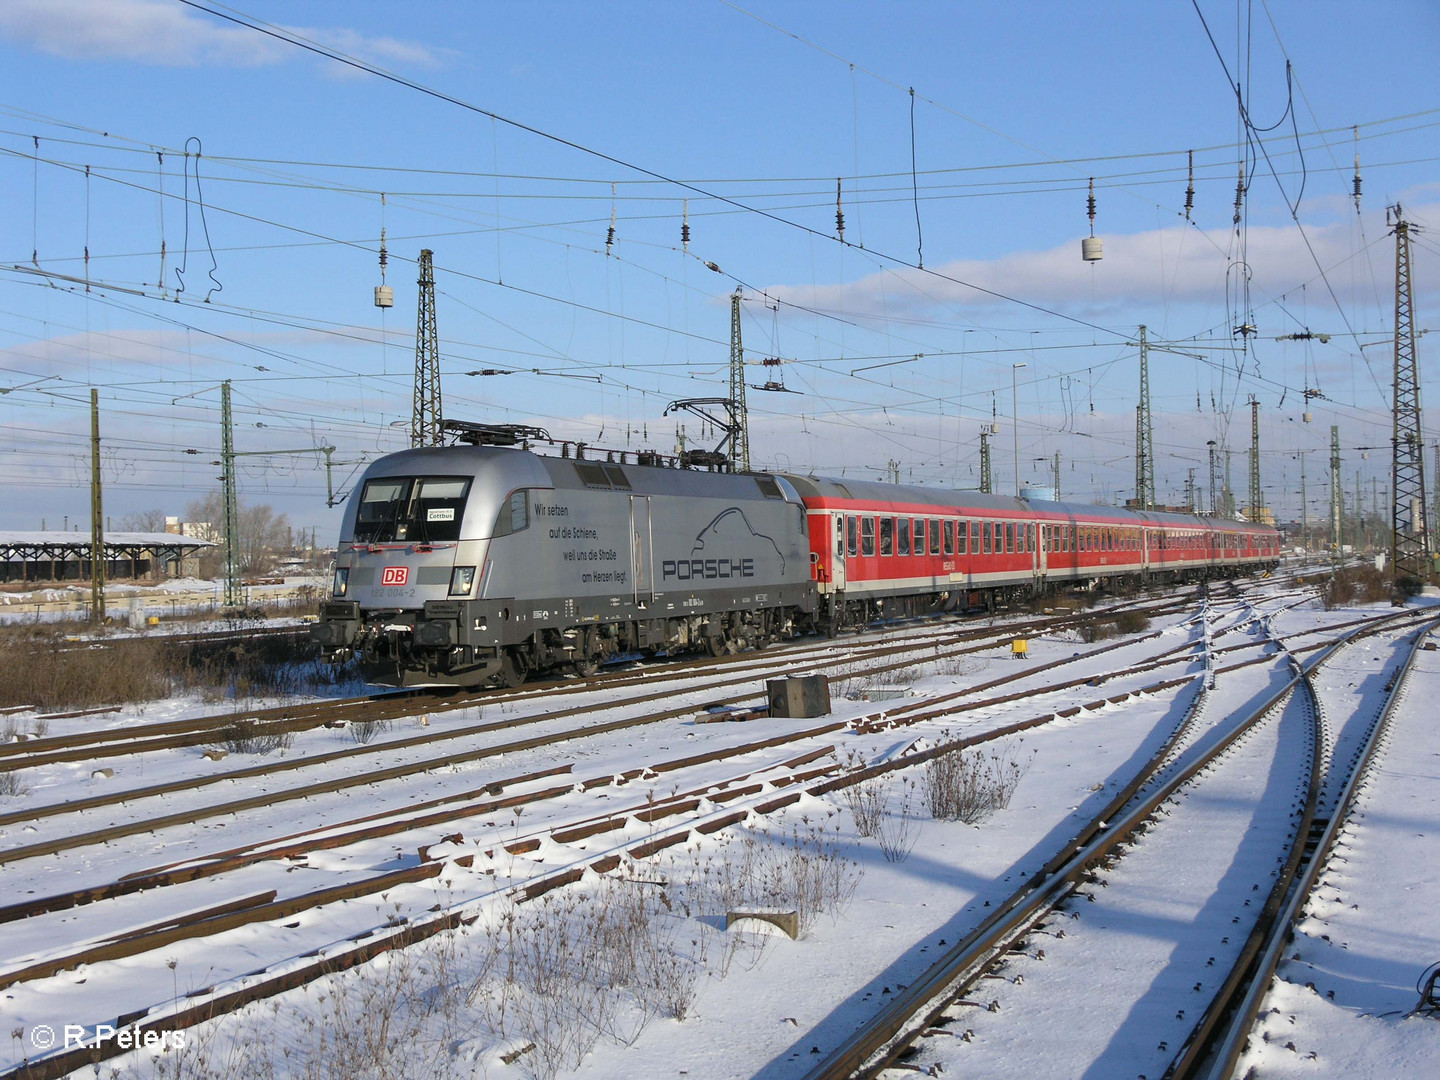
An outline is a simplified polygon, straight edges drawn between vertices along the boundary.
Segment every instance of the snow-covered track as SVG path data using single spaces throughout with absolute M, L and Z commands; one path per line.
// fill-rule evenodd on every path
M 1178 762 L 1167 767 L 1165 763 L 1191 722 L 1189 715 L 1120 796 L 1107 805 L 1071 843 L 994 909 L 993 913 L 919 977 L 904 987 L 872 1021 L 832 1048 L 806 1076 L 808 1080 L 834 1080 L 839 1077 L 874 1076 L 899 1059 L 920 1036 L 952 1025 L 951 1006 L 974 1007 L 973 990 L 988 971 L 1032 932 L 1102 866 L 1118 856 L 1120 847 L 1145 829 L 1155 812 L 1291 696 L 1302 679 L 1298 670 L 1281 685 L 1225 725 L 1225 731 L 1183 753 Z M 1404 612 L 1375 619 L 1332 643 L 1303 666 L 1312 671 L 1348 641 L 1415 613 Z
M 1216 1003 L 1216 1030 L 1194 1041 L 1172 1071 L 1176 1080 L 1228 1080 L 1233 1076 L 1286 947 L 1343 827 L 1349 819 L 1358 789 L 1369 772 L 1415 661 L 1430 634 L 1440 625 L 1440 621 L 1432 621 L 1412 632 L 1412 639 L 1402 665 L 1391 676 L 1385 688 L 1387 697 L 1382 708 L 1371 720 L 1350 760 L 1333 762 L 1327 786 L 1334 793 L 1327 807 L 1322 802 L 1318 783 L 1303 825 L 1306 837 L 1297 869 L 1286 883 L 1284 892 L 1273 898 L 1275 912 L 1242 969 L 1237 965 L 1232 991 Z M 1224 1026 L 1217 1024 L 1223 1014 Z

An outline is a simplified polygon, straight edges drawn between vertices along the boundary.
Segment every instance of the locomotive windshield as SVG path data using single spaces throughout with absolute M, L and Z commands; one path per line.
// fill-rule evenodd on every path
M 470 480 L 465 477 L 386 477 L 367 480 L 362 491 L 354 531 L 354 542 L 361 543 L 410 542 L 425 543 L 459 540 Z

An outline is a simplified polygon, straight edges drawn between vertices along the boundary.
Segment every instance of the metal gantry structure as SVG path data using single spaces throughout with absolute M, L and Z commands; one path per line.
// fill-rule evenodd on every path
M 741 323 L 741 290 L 737 288 L 731 298 L 730 375 L 730 393 L 732 420 L 738 430 L 730 448 L 735 467 L 743 471 L 749 471 L 751 467 L 748 434 L 748 416 Z
M 980 436 L 980 492 L 985 493 L 993 493 L 993 481 L 991 451 L 989 443 L 989 431 L 982 429 Z
M 1135 471 L 1136 477 L 1135 486 L 1138 509 L 1151 510 L 1155 505 L 1154 457 L 1148 355 L 1147 327 L 1142 323 L 1139 327 L 1139 403 L 1137 407 L 1137 425 Z
M 442 407 L 440 369 L 432 249 L 422 249 L 419 260 L 419 295 L 417 312 L 416 357 L 411 430 L 411 447 L 442 445 Z
M 1420 395 L 1413 321 L 1413 292 L 1410 257 L 1410 223 L 1405 220 L 1398 203 L 1392 209 L 1396 250 L 1394 364 L 1392 439 L 1391 567 L 1396 579 L 1405 576 L 1429 582 L 1432 572 L 1424 471 Z

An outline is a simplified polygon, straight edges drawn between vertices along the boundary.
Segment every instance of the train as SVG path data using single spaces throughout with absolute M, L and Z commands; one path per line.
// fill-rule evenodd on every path
M 310 631 L 327 659 L 336 664 L 358 658 L 363 677 L 382 685 L 514 686 L 540 672 L 589 674 L 616 657 L 699 652 L 715 656 L 809 633 L 829 634 L 889 618 L 987 608 L 1065 586 L 1093 589 L 1107 584 L 1194 581 L 1266 571 L 1280 560 L 1280 535 L 1268 525 L 1234 520 L 790 473 L 735 471 L 711 451 L 669 457 L 652 452 L 597 452 L 581 444 L 559 443 L 559 454 L 536 453 L 539 429 L 446 421 L 453 445 L 410 449 L 380 457 L 366 469 L 346 503 L 331 591 Z

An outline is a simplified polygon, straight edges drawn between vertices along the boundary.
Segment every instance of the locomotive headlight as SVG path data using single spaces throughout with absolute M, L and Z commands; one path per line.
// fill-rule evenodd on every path
M 337 567 L 334 576 L 332 592 L 333 597 L 337 598 L 345 596 L 348 588 L 348 583 L 349 567 Z
M 473 586 L 476 568 L 472 566 L 457 566 L 453 568 L 449 591 L 450 595 L 469 595 Z

